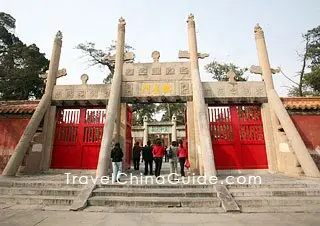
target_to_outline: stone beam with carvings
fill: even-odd
[[[190,55],[188,51],[184,51],[180,50],[178,56],[179,59],[189,59],[190,57]],[[208,53],[207,53],[198,53],[198,58],[203,59],[210,56],[209,55]]]
[[[189,100],[192,96],[192,86],[191,81],[182,81],[178,80],[174,82],[161,82],[157,81],[145,83],[137,82],[122,82],[122,87],[123,87],[121,96],[122,100],[129,102],[150,100],[151,102],[155,100],[164,101],[174,100],[175,98],[184,101]],[[238,100],[244,102],[262,102],[266,101],[266,94],[264,82],[254,81],[249,82],[202,82],[204,92],[204,96],[207,102]],[[99,102],[107,100],[110,94],[110,84],[88,84],[86,85],[56,85],[54,88],[53,101],[94,101]]]
[[[134,53],[132,52],[125,52],[124,55],[124,62],[133,62],[133,61],[135,57]],[[104,59],[114,63],[115,61],[115,55],[106,55],[104,58]]]
[[[57,73],[57,78],[59,78],[67,75],[67,72],[65,68],[61,69],[59,69]],[[47,79],[48,74],[49,70],[47,70],[46,73],[42,74],[39,75],[39,78],[46,79]]]
[[[258,66],[252,65],[250,68],[250,72],[254,74],[258,74],[262,75],[262,70],[260,66]],[[279,67],[275,69],[271,68],[271,73],[274,74],[280,73],[280,69]]]

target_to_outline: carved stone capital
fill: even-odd
[[[125,31],[125,27],[126,23],[124,19],[125,18],[120,17],[118,27],[118,31],[120,31],[124,32]]]
[[[67,72],[65,68],[58,70],[56,77],[57,78],[59,78],[67,75]],[[47,79],[48,74],[49,72],[49,70],[47,70],[45,74],[43,74],[39,75],[39,78],[46,79]]]
[[[188,23],[188,27],[195,27],[194,15],[193,14],[189,14],[187,22]]]
[[[254,28],[255,37],[256,39],[260,39],[264,38],[264,34],[263,30],[259,24],[257,23]]]
[[[188,51],[184,51],[180,50],[178,54],[178,58],[183,59],[189,59],[190,57],[190,55]],[[198,58],[203,59],[210,56],[209,55],[208,53],[207,53],[198,53]]]

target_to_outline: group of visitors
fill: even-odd
[[[188,154],[186,149],[183,145],[183,141],[179,141],[179,145],[176,141],[173,141],[169,147],[165,150],[164,145],[163,147],[159,139],[154,146],[151,145],[151,141],[148,139],[146,147],[141,147],[137,141],[134,145],[132,156],[133,158],[134,170],[139,170],[141,154],[142,152],[142,158],[144,162],[145,168],[144,175],[150,175],[155,175],[158,178],[161,172],[163,158],[166,154],[166,158],[168,158],[170,166],[170,174],[172,174],[172,180],[177,179],[173,176],[177,174],[177,166],[179,161],[180,167],[180,173],[183,178],[186,175],[184,170],[186,161],[188,158]],[[113,169],[112,180],[115,182],[119,182],[122,169],[122,164],[123,152],[120,147],[120,143],[116,143],[112,149],[111,152],[112,165]],[[154,174],[153,173],[153,160],[155,163],[155,170]]]
[[[153,175],[153,160],[155,163],[155,176],[158,177],[160,176],[162,166],[163,158],[164,157],[169,159],[170,169],[170,173],[175,173],[177,176],[177,169],[178,161],[180,164],[180,172],[181,176],[185,177],[184,167],[185,169],[185,163],[188,157],[187,149],[183,145],[183,141],[179,141],[179,145],[175,140],[170,145],[166,150],[159,139],[153,147],[149,139],[145,147],[140,147],[139,142],[136,142],[133,148],[133,155],[134,170],[139,170],[139,168],[141,153],[142,151],[142,158],[145,164],[145,170],[144,175]],[[176,178],[171,178],[174,179]]]

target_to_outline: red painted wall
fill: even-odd
[[[30,118],[0,118],[0,172],[2,172],[15,148],[20,138],[23,133],[25,128],[29,122]]]
[[[292,116],[291,114],[292,121],[293,121],[307,148],[312,150],[316,148],[318,146],[320,146],[320,115],[311,115],[293,114]]]

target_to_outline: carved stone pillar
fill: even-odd
[[[199,174],[199,166],[197,162],[198,156],[196,145],[195,134],[194,125],[195,127],[194,118],[194,114],[193,103],[194,102],[190,101],[188,102],[187,103],[187,129],[188,149],[188,155],[190,163],[190,173]]]
[[[2,175],[9,176],[15,176],[22,162],[24,157],[36,131],[39,126],[41,121],[43,118],[45,113],[48,109],[51,104],[52,95],[53,91],[53,88],[55,84],[59,65],[62,43],[62,33],[59,31],[56,35],[54,41],[52,53],[49,68],[46,85],[45,92],[41,99],[30,120],[16,147],[15,151],[11,157],[4,170]]]
[[[144,130],[143,137],[143,146],[146,146],[147,145],[148,137],[148,120],[147,116],[144,116],[143,119],[143,126]]]
[[[205,105],[202,84],[200,78],[199,68],[198,61],[198,54],[196,37],[194,17],[190,15],[187,22],[188,24],[189,49],[190,57],[192,85],[193,92],[194,108],[194,117],[198,120],[195,120],[195,133],[198,133],[199,137],[199,143],[201,148],[203,165],[204,169],[204,175],[208,177],[212,176],[216,176],[216,172],[213,153],[212,149],[212,145],[209,128],[209,123],[207,117],[207,110]]]
[[[43,139],[44,137],[43,143],[42,154],[41,165],[41,169],[42,171],[46,171],[50,169],[52,154],[53,147],[55,134],[56,124],[56,106],[51,106],[46,113],[44,120],[43,135],[44,133]]]
[[[174,114],[172,117],[172,124],[173,122],[172,129],[172,141],[177,141],[177,130],[176,126],[177,128],[176,123],[176,117]]]
[[[97,169],[96,174],[97,177],[101,177],[110,174],[109,169],[111,165],[111,159],[110,159],[112,139],[114,127],[114,123],[116,118],[116,114],[119,107],[119,103],[121,91],[121,83],[123,67],[124,55],[125,33],[125,20],[120,17],[118,27],[118,35],[116,48],[116,52],[115,69],[112,81],[110,93],[110,97],[108,103],[106,114],[106,118],[105,122],[104,127],[99,156]]]

